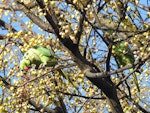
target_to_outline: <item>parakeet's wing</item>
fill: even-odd
[[[34,48],[30,48],[24,55],[23,59],[27,59],[31,61],[31,63],[34,61],[39,61],[40,59],[39,55]]]
[[[59,56],[55,55],[55,54],[51,49],[47,49],[47,48],[43,46],[37,45],[38,46],[34,46],[33,49],[35,50],[35,54],[36,52],[40,58],[41,63],[43,63],[47,65],[45,66],[52,67],[50,66],[55,66],[58,62],[57,63],[58,57]]]
[[[23,59],[26,59],[30,61],[30,64],[36,64],[36,67],[40,67],[39,66],[42,62],[41,61],[41,57],[40,59],[39,54],[34,48],[30,48],[24,55]]]
[[[121,42],[116,45],[115,46],[113,49],[114,49],[114,56],[117,62],[120,67],[125,66],[131,64],[133,64],[135,61],[134,56],[129,46],[124,44],[126,43],[125,42]],[[139,92],[140,92],[140,90],[137,77],[135,73],[132,74],[134,75],[132,75],[136,86]],[[131,70],[133,70],[132,68]]]
[[[37,50],[39,54],[41,54],[48,57],[53,56],[55,56],[55,53],[50,49],[46,49],[48,48],[38,45],[33,47],[33,48]]]
[[[68,75],[66,75],[61,69],[57,71],[67,80],[71,83],[73,87],[77,90],[80,95],[81,93],[79,91],[78,86],[70,79]]]
[[[116,44],[113,49],[115,58],[120,66],[123,66],[134,63],[135,61],[134,56],[128,45],[125,45],[125,42],[120,42]]]

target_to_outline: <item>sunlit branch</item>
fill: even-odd
[[[1,4],[0,5],[0,9],[7,10],[12,10],[13,9],[15,11],[19,11],[21,9],[17,6],[12,6]]]
[[[45,22],[40,18],[37,16],[30,10],[25,6],[26,5],[20,2],[18,0],[17,3],[20,8],[19,10],[23,11],[30,19],[42,29],[51,33],[53,33],[54,32],[50,25],[46,22]]]
[[[125,31],[123,32],[122,30],[117,32],[119,33],[117,35],[120,37],[122,37],[113,42],[116,43],[123,41],[128,40],[136,35],[139,35],[144,33],[150,31],[150,27],[149,27],[143,30],[138,30],[133,33],[127,33],[129,31]],[[102,29],[102,30],[106,31],[110,30],[108,29]],[[125,36],[124,32],[127,34]],[[109,29],[111,30],[113,30],[113,29]]]
[[[135,64],[128,65],[118,69],[118,70],[108,72],[104,72],[98,73],[90,72],[90,70],[88,69],[84,71],[85,75],[90,78],[101,78],[109,76],[115,74],[120,73],[128,69],[132,69],[131,68],[135,69],[139,69],[145,62],[146,61],[150,58],[150,52],[146,57],[136,62],[133,63]]]
[[[150,31],[150,27],[147,28],[143,30],[137,31],[127,36],[127,38],[130,38],[135,36],[136,35],[141,34],[145,32]]]
[[[139,3],[137,4],[132,1],[130,1],[131,3],[146,11],[150,11],[150,7],[144,6],[144,5]]]
[[[48,26],[50,26],[51,24],[53,31],[54,29],[54,31],[58,38],[62,38],[61,37],[59,34],[59,29],[57,25],[55,23],[52,17],[48,12],[49,11],[45,10],[44,11],[45,7],[44,3],[40,0],[36,0],[41,9],[43,9],[43,14],[45,12],[46,13],[45,17],[49,23]],[[49,31],[48,30],[48,32],[49,32]]]
[[[7,10],[19,11],[20,9],[21,8],[17,5],[10,5],[0,4],[0,9]],[[30,4],[25,4],[28,9],[31,9],[37,6],[38,5],[37,2],[33,1],[33,2],[28,3]],[[14,0],[14,2],[17,2],[19,0]]]
[[[145,11],[150,11],[150,7],[147,7],[141,4],[138,4],[136,5],[142,9],[147,10]]]

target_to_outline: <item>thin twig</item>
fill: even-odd
[[[47,92],[52,92],[53,91],[61,93],[67,95],[74,96],[87,99],[97,99],[95,100],[100,99],[105,100],[107,98],[103,97],[94,97],[95,95],[90,97],[81,95],[75,94],[70,93],[57,90],[50,90]]]
[[[50,74],[50,71],[53,71],[65,68],[75,66],[74,62],[73,64],[57,65],[54,67],[49,67],[46,69],[51,70],[47,72],[39,76],[33,78],[22,84],[14,86],[16,87],[20,87],[24,86],[29,83],[34,81],[48,74],[49,72]]]
[[[91,97],[91,98],[87,99],[82,105],[76,113],[79,113],[86,103],[90,101],[92,97],[93,98],[95,96],[99,94],[97,94],[92,96]]]

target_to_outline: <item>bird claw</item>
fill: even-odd
[[[39,69],[44,68],[45,68],[47,63],[42,63],[41,65],[40,63]]]

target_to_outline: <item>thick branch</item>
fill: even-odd
[[[11,5],[0,4],[0,9],[7,10],[12,10],[13,9],[15,11],[19,11],[20,9],[21,8],[17,5],[13,5],[9,6]],[[28,9],[31,9],[37,6],[38,5],[36,1],[33,1],[28,4],[25,4],[27,8],[28,6]],[[17,0],[13,0],[16,2],[17,2]]]
[[[0,9],[7,10],[12,10],[13,9],[15,11],[19,11],[21,9],[17,6],[11,6],[11,7],[8,5],[0,4]]]
[[[110,62],[112,51],[112,44],[110,43],[108,47],[109,50],[106,61],[106,72],[110,71]]]

